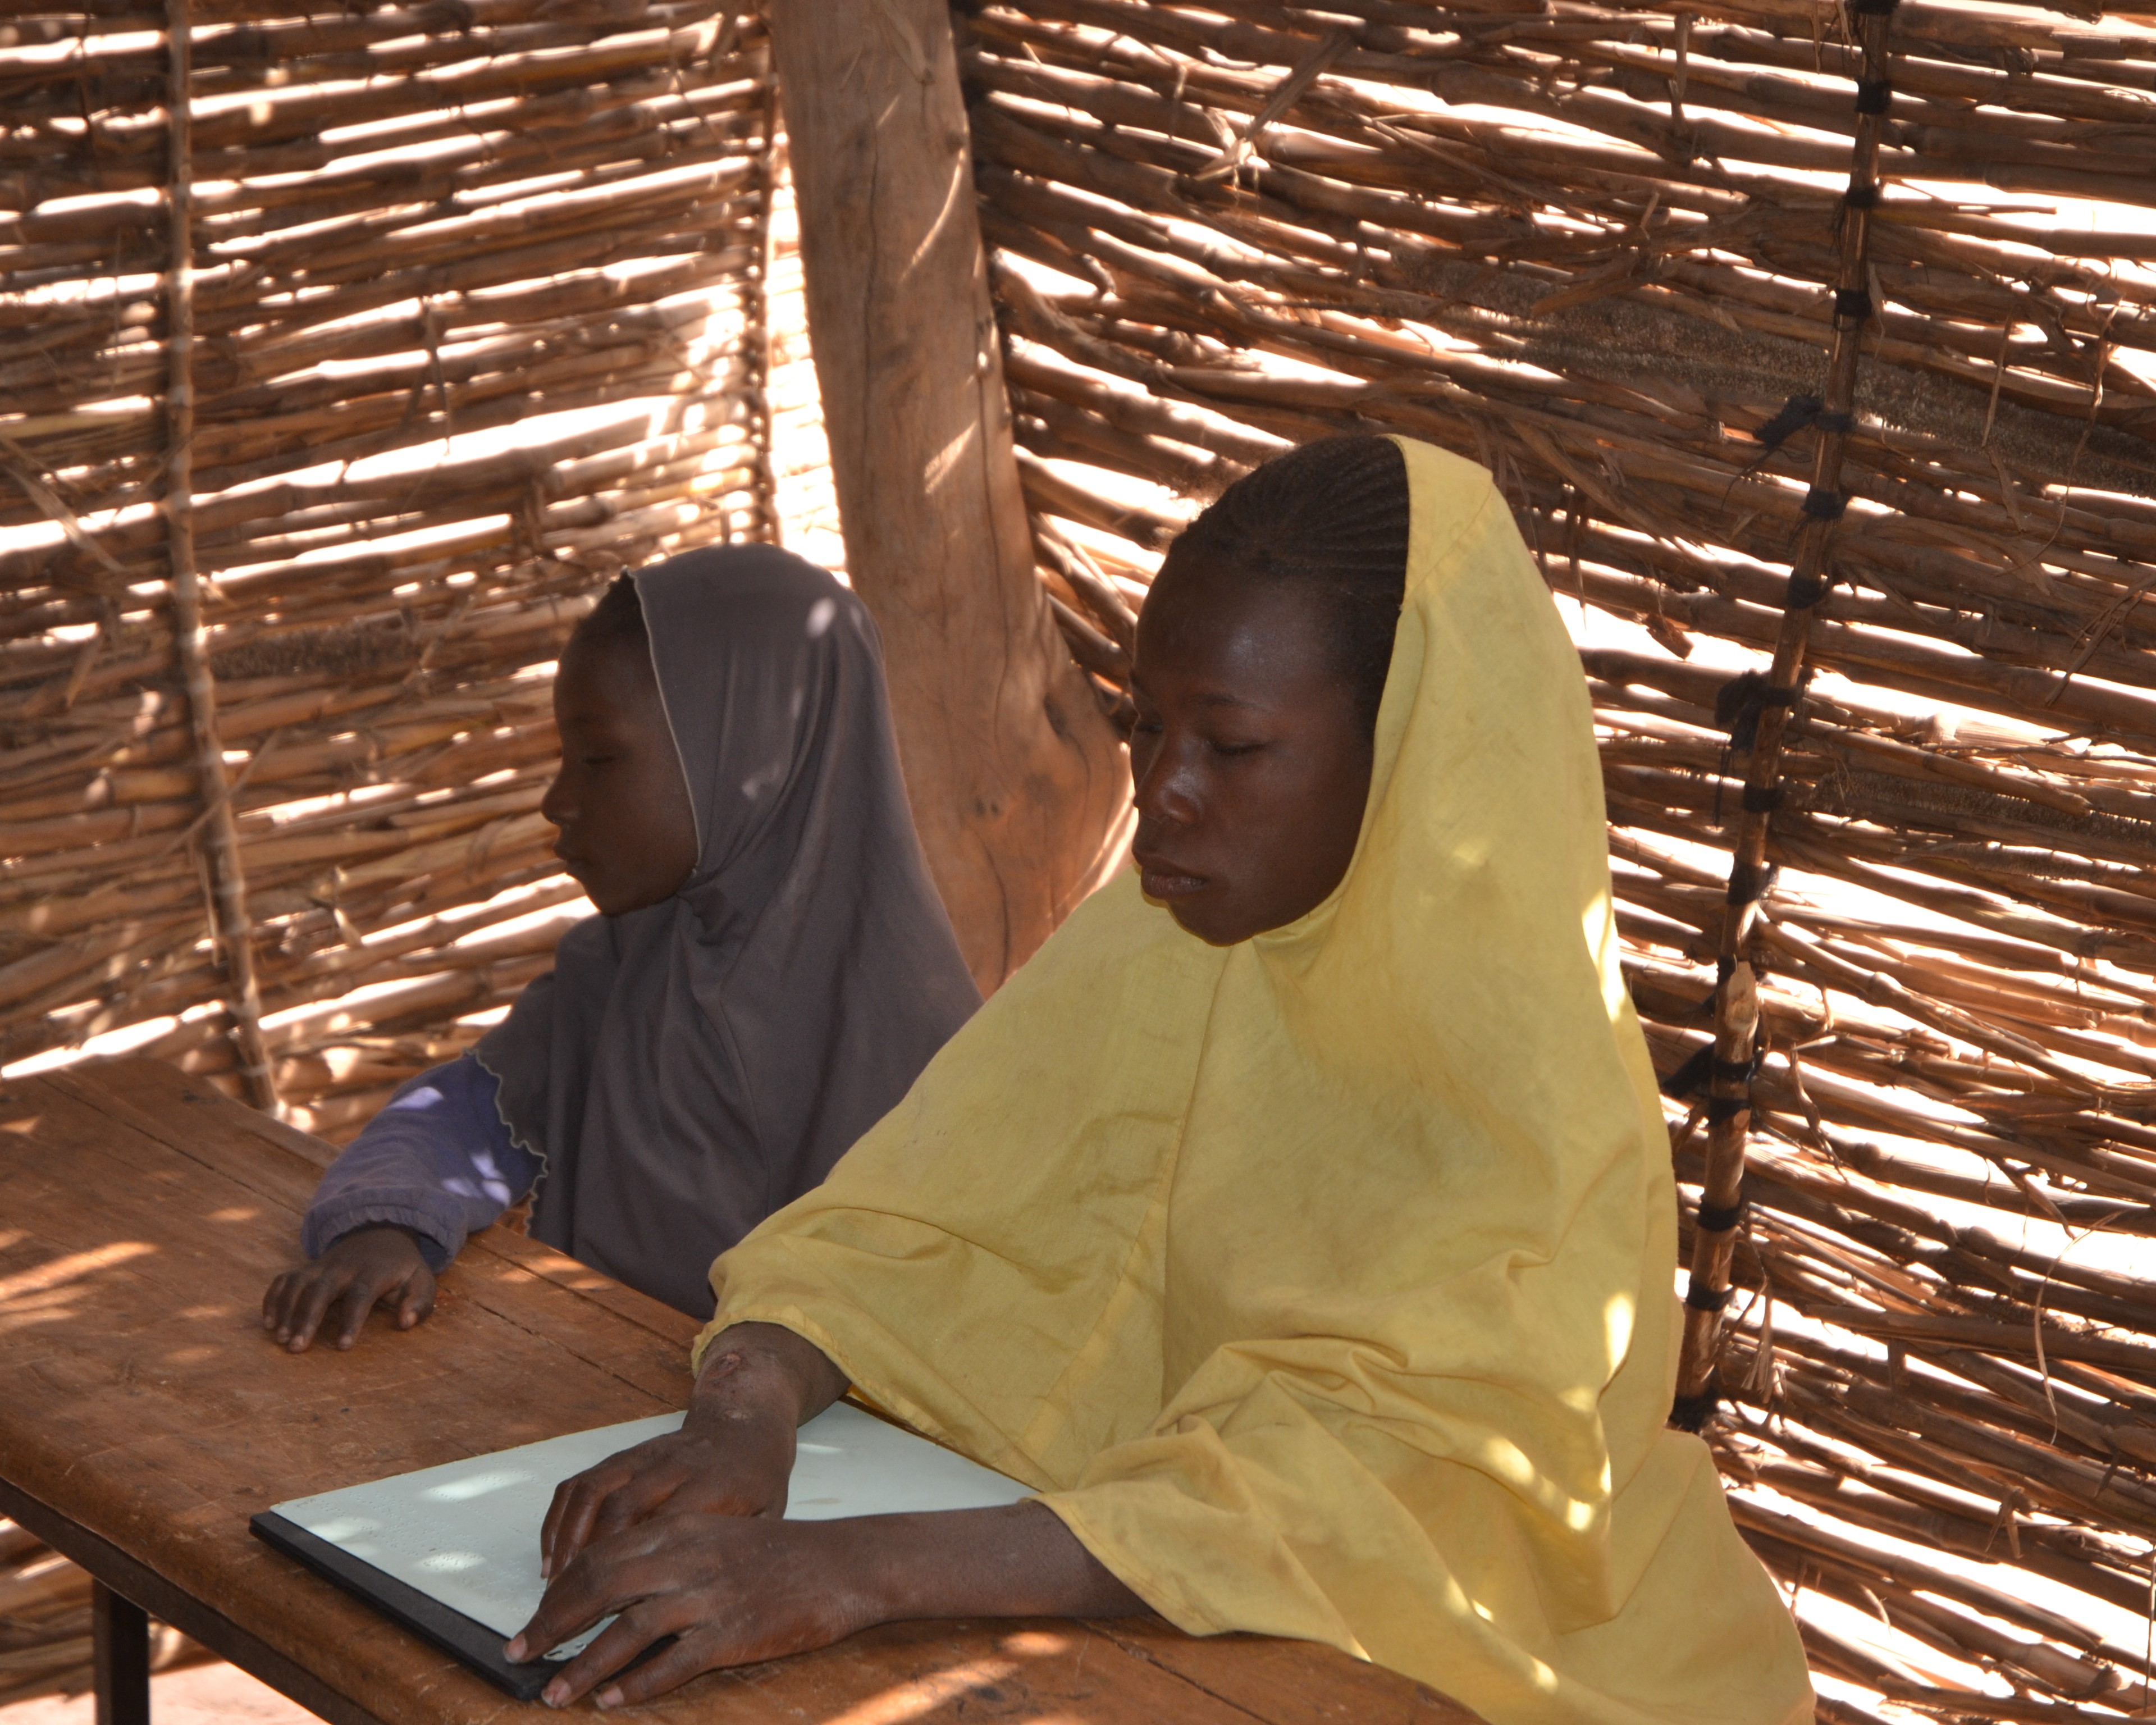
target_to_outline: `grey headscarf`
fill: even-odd
[[[682,553],[635,576],[657,680],[696,812],[700,860],[676,896],[642,911],[579,922],[559,942],[554,973],[533,983],[475,1052],[500,1081],[499,1106],[518,1141],[546,1158],[531,1228],[540,1240],[695,1317],[710,1313],[709,1264],[770,1213],[819,1183],[850,1143],[900,1100],[922,1067],[980,1003],[921,852],[901,780],[875,624],[855,597],[826,572],[773,547],[741,546]]]

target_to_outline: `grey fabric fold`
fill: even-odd
[[[532,983],[475,1052],[500,1081],[500,1108],[517,1141],[544,1158],[531,1226],[536,1238],[693,1316],[709,1316],[708,1266],[767,1215],[818,1183],[854,1141],[901,1099],[922,1067],[980,1003],[920,850],[901,778],[875,627],[860,602],[830,574],[774,547],[739,546],[688,552],[636,574],[654,667],[698,823],[699,863],[675,898],[626,916],[579,922],[560,941],[553,973]]]

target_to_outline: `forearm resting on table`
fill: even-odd
[[[875,1620],[973,1616],[1125,1615],[1147,1608],[1091,1554],[1052,1512],[1030,1502],[1004,1508],[857,1518],[844,1524],[849,1556]],[[713,1339],[699,1375],[690,1419],[706,1422],[753,1419],[781,1399],[796,1426],[814,1417],[843,1396],[850,1384],[844,1373],[811,1343],[782,1327],[754,1322],[729,1328]]]
[[[610,1459],[559,1487],[542,1532],[542,1568],[551,1584],[533,1620],[504,1650],[509,1660],[524,1661],[611,1614],[617,1620],[547,1685],[546,1700],[562,1706],[598,1686],[602,1707],[649,1699],[701,1671],[807,1651],[879,1624],[927,1618],[1128,1615],[1147,1609],[1044,1505],[809,1521],[782,1520],[798,1427],[845,1393],[847,1377],[812,1344],[780,1327],[754,1323],[723,1331],[707,1351],[683,1428]],[[641,1651],[669,1636],[672,1645],[634,1670],[624,1669]]]
[[[1004,1507],[869,1517],[829,1526],[848,1528],[873,1622],[973,1617],[1111,1617],[1142,1613],[1147,1606],[1084,1547],[1059,1517],[1038,1502]]]
[[[610,1614],[616,1620],[547,1684],[542,1698],[558,1707],[594,1691],[602,1708],[648,1700],[701,1671],[807,1652],[885,1623],[930,1619],[1029,1616],[1102,1617],[1142,1612],[1144,1604],[1091,1556],[1052,1512],[1035,1502],[1001,1508],[804,1522],[696,1513],[658,1518],[590,1548],[552,1585],[532,1621],[504,1651],[515,1661],[554,1645]],[[640,1665],[637,1656],[670,1637],[671,1641]]]

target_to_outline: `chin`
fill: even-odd
[[[635,906],[617,891],[610,891],[600,884],[587,880],[582,882],[586,896],[600,915],[611,917],[624,914]]]
[[[1216,915],[1209,916],[1200,906],[1169,902],[1167,906],[1171,916],[1183,930],[1211,946],[1223,947],[1237,944],[1250,937],[1251,931],[1222,927],[1223,919]]]
[[[670,892],[654,892],[648,887],[641,889],[632,887],[606,891],[588,882],[585,886],[586,895],[601,915],[612,918],[633,914],[665,902],[675,894]]]

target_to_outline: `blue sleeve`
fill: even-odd
[[[469,1055],[418,1075],[402,1086],[326,1173],[302,1224],[302,1245],[310,1258],[319,1257],[338,1237],[369,1224],[393,1224],[418,1233],[430,1267],[439,1272],[455,1256],[470,1232],[486,1227],[535,1186],[542,1165],[539,1158],[516,1145],[496,1107],[497,1080]]]

